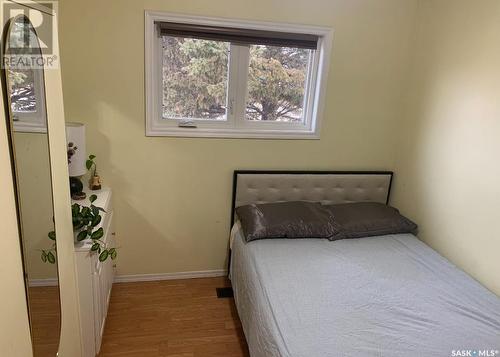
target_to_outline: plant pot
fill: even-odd
[[[92,190],[99,190],[102,188],[101,184],[101,180],[99,175],[95,175],[91,177],[90,182],[89,188]]]

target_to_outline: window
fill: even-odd
[[[267,121],[293,123],[304,123],[304,108],[305,94],[307,90],[308,70],[312,54],[312,50],[291,47],[258,45],[250,45],[249,50],[249,67],[247,81],[247,96],[245,108],[245,119],[252,121]]]
[[[224,42],[168,36],[161,36],[162,49],[162,120],[208,120],[227,121],[228,71],[230,48],[229,42]]]
[[[146,72],[146,135],[152,136],[222,137],[243,138],[287,138],[310,139],[319,138],[319,121],[322,109],[322,99],[325,86],[331,42],[331,30],[315,27],[226,20],[222,19],[190,17],[151,12],[146,12],[145,46]]]
[[[32,27],[27,31],[24,21],[19,20],[13,23],[5,55],[6,70],[8,71],[9,101],[13,122],[14,130],[20,132],[47,132],[45,109],[45,99],[44,88],[43,67],[31,64],[33,60],[37,61],[43,55],[40,53],[29,53],[30,49],[38,49],[37,37]],[[28,40],[31,47],[26,47],[25,40]]]

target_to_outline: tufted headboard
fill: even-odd
[[[231,226],[234,222],[235,209],[240,206],[255,203],[265,203],[287,201],[312,201],[326,204],[356,202],[378,202],[388,204],[393,172],[387,171],[268,171],[235,170],[233,177],[233,194],[231,216]]]

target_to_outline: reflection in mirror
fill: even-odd
[[[18,214],[20,221],[21,241],[32,337],[34,356],[56,356],[59,344],[60,326],[60,309],[57,264],[57,256],[55,245],[53,202],[49,152],[47,131],[21,130],[27,126],[15,127],[20,120],[24,120],[29,129],[31,123],[42,123],[46,129],[46,117],[45,96],[43,82],[43,63],[36,33],[28,19],[22,14],[10,20],[4,43],[4,90],[9,113],[8,119],[14,163],[17,194]]]
[[[45,105],[43,92],[44,88],[43,71],[35,69],[29,62],[41,58],[39,54],[34,53],[34,49],[39,48],[35,32],[30,32],[30,37],[26,38],[23,25],[20,21],[12,22],[9,38],[6,44],[11,52],[7,58],[13,60],[25,59],[29,63],[19,65],[18,63],[9,63],[9,89],[11,97],[11,104],[12,118],[14,122],[14,128],[16,131],[31,132],[46,132],[47,128],[46,123]],[[24,44],[29,42],[29,57],[23,57],[22,51],[26,52]],[[34,63],[36,67],[40,63]]]

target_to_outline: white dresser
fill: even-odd
[[[83,357],[94,357],[99,353],[111,292],[115,271],[114,261],[109,257],[105,262],[100,262],[98,258],[98,254],[90,251],[92,242],[88,239],[82,242],[76,242],[75,247],[78,289],[79,293],[80,313],[80,320],[82,331]],[[112,193],[110,188],[105,188],[95,191],[86,190],[87,199],[73,202],[86,206],[90,206],[89,196],[93,194],[97,195],[97,199],[94,203],[96,206],[104,208],[106,212],[101,214],[103,219],[99,225],[103,227],[104,233],[103,240],[110,246],[115,246],[115,235],[113,221],[113,208],[111,199]]]

